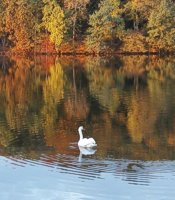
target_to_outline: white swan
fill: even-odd
[[[80,126],[78,129],[79,134],[80,138],[78,142],[78,146],[80,147],[91,148],[97,146],[97,145],[94,139],[92,138],[90,138],[86,139],[88,138],[83,138],[83,134],[82,131],[84,130],[83,126]]]

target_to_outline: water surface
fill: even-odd
[[[175,167],[175,92],[174,88],[175,80],[175,58],[145,57],[141,56],[110,58],[96,58],[90,57],[74,58],[61,58],[45,56],[33,58],[0,58],[0,141],[0,167],[1,179],[0,184],[1,192],[0,196],[2,200],[11,199],[38,199],[46,200],[59,199],[122,199],[174,199]],[[97,149],[90,151],[77,148],[78,136],[77,129],[81,124],[86,128],[85,136],[94,138],[97,142]]]

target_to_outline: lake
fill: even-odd
[[[0,172],[1,176],[0,183],[0,200],[106,200],[126,200],[130,199],[141,200],[173,200],[175,195],[174,185],[175,181],[175,57],[160,58],[155,56],[128,56],[107,58],[93,57],[53,57],[44,55],[33,58],[11,57],[0,57],[0,163]],[[97,143],[97,149],[79,149],[78,144],[79,137],[77,129],[82,124],[86,129],[84,137],[93,137]]]

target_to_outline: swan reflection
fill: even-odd
[[[81,147],[79,146],[80,153],[79,156],[79,160],[78,158],[79,162],[82,162],[82,156],[85,155],[91,155],[96,154],[94,153],[98,150],[94,148],[89,148]]]

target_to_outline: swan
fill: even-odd
[[[78,129],[79,134],[80,138],[78,142],[78,146],[81,147],[90,148],[98,146],[97,145],[94,139],[92,138],[90,138],[86,139],[88,138],[83,138],[83,134],[82,131],[84,130],[83,126],[80,126]]]

